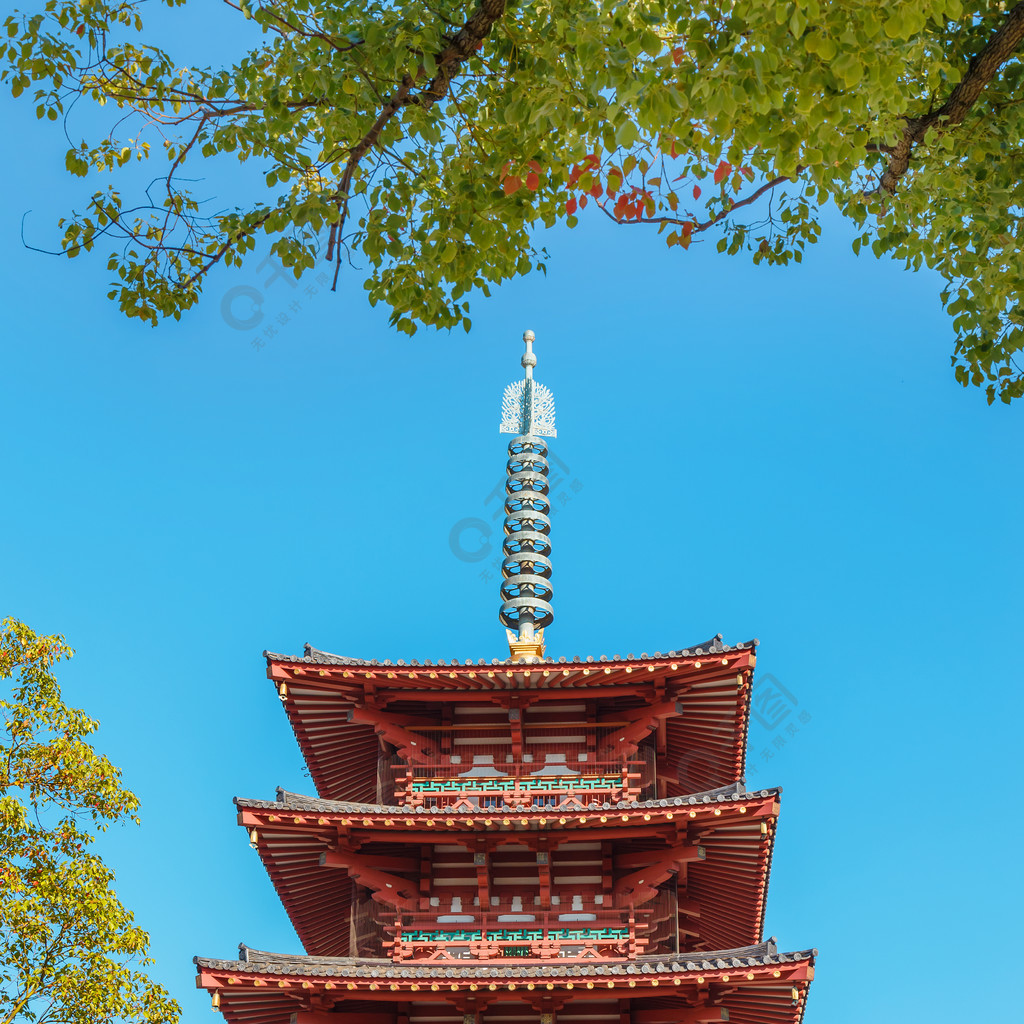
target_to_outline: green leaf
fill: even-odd
[[[632,146],[637,141],[638,135],[636,125],[630,120],[625,120],[620,124],[615,133],[615,141],[618,146],[625,148]]]

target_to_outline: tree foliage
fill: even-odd
[[[52,667],[73,653],[60,636],[40,636],[15,619],[0,620],[0,680],[14,680],[11,696],[0,700],[0,904],[0,1024],[96,1024],[123,1021],[163,1024],[178,1020],[178,1005],[136,968],[147,964],[148,937],[112,891],[113,873],[88,849],[95,839],[88,829],[103,831],[112,823],[135,818],[139,800],[120,784],[120,771],[86,741],[98,724],[63,701]]]
[[[1022,175],[1024,5],[982,0],[663,0],[534,0],[223,0],[258,29],[251,46],[224,67],[188,68],[145,35],[135,0],[49,0],[41,10],[10,16],[0,62],[14,93],[31,97],[41,118],[60,119],[78,98],[118,108],[102,136],[70,147],[66,169],[80,177],[108,172],[134,189],[128,165],[147,160],[161,164],[150,189],[128,198],[117,184],[96,190],[84,208],[63,220],[62,250],[70,256],[116,239],[108,264],[117,277],[111,293],[126,314],[154,322],[192,306],[213,266],[238,264],[265,234],[279,259],[298,274],[319,259],[360,265],[371,302],[388,303],[397,328],[469,326],[467,295],[545,266],[537,228],[604,215],[625,227],[661,232],[668,246],[686,250],[700,239],[771,265],[797,260],[820,235],[823,209],[831,204],[859,228],[854,247],[938,270],[956,334],[953,362],[957,378],[1007,402],[1024,393],[1024,376],[1014,358],[1024,345]],[[188,187],[194,164],[218,158],[250,162],[260,180],[237,175],[237,194],[217,197],[225,212],[211,213]]]

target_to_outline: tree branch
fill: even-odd
[[[963,121],[983,90],[1002,66],[1014,53],[1024,39],[1024,2],[1019,2],[1008,14],[1002,25],[995,31],[982,51],[972,58],[965,75],[938,110],[916,118],[905,118],[902,136],[890,150],[890,160],[879,182],[879,189],[894,195],[899,181],[908,169],[914,147],[922,141],[930,128],[946,129],[958,125]]]
[[[427,109],[445,96],[461,64],[472,55],[505,11],[506,0],[480,0],[478,7],[437,58],[435,75],[426,88],[418,93],[413,93],[413,86],[424,74],[422,67],[415,77],[407,75],[382,110],[369,130],[351,149],[335,195],[339,206],[339,218],[331,225],[326,255],[328,261],[335,260],[336,264],[332,291],[336,286],[340,263],[340,243],[347,215],[349,194],[352,180],[359,163],[370,149],[376,145],[386,125],[402,107],[417,104]]]
[[[437,72],[429,85],[414,102],[418,102],[427,107],[446,95],[451,82],[463,62],[475,52],[479,44],[486,38],[495,22],[503,15],[506,4],[505,0],[480,0],[479,6],[460,31],[456,34],[437,60]]]
[[[745,198],[738,200],[706,221],[697,223],[694,218],[674,216],[640,217],[626,220],[616,216],[606,208],[606,201],[598,201],[597,205],[610,219],[620,224],[670,224],[683,226],[690,224],[692,233],[705,231],[738,209],[752,204],[784,182],[796,179],[804,168],[799,166],[793,176],[783,175],[769,180]]]

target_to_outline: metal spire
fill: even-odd
[[[540,438],[556,436],[554,399],[550,391],[533,380],[533,369],[537,361],[533,352],[534,332],[527,330],[522,337],[527,348],[520,361],[525,370],[525,378],[509,385],[503,394],[501,432],[516,434],[508,447],[504,532],[500,619],[507,629],[512,658],[541,658],[544,652],[543,629],[553,621],[550,554],[547,446]]]

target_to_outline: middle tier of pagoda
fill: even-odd
[[[277,801],[236,800],[240,815],[308,954],[322,956],[390,957],[396,961],[422,959],[564,958],[610,960],[741,947],[759,942],[780,795],[776,789],[747,794],[738,785],[706,794],[621,804],[589,811],[532,809],[501,816],[464,812],[432,812],[316,799],[281,792]]]

